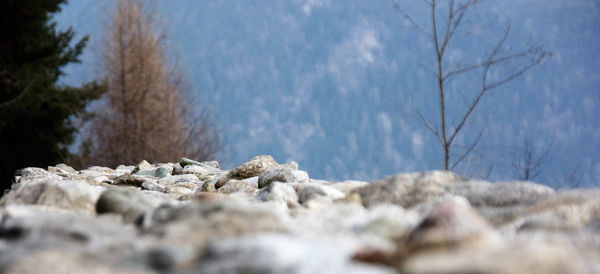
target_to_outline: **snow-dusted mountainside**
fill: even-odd
[[[438,116],[435,82],[425,67],[432,65],[433,55],[426,37],[407,27],[405,19],[386,1],[356,1],[296,0],[289,1],[159,1],[159,11],[171,31],[172,47],[198,94],[198,107],[210,107],[224,132],[228,149],[222,160],[227,167],[255,155],[269,153],[280,159],[294,159],[319,179],[370,179],[401,172],[441,168],[441,150],[435,138],[405,110],[413,104],[435,122]],[[554,54],[550,61],[485,99],[465,136],[457,139],[457,149],[484,128],[485,134],[476,153],[455,171],[477,177],[493,166],[491,180],[509,179],[517,177],[511,165],[515,149],[526,136],[542,149],[551,142],[553,147],[546,167],[537,181],[548,184],[559,182],[574,170],[581,185],[596,185],[600,172],[599,92],[600,56],[596,45],[600,43],[599,5],[592,1],[513,1],[483,4],[474,14],[485,20],[495,14],[500,24],[512,23],[509,47],[519,48],[539,43]],[[74,84],[96,76],[94,48],[102,33],[100,22],[109,16],[103,10],[109,1],[71,1],[56,18],[60,26],[73,26],[78,35],[89,34],[92,40],[81,65],[69,67],[64,82]],[[453,60],[461,62],[499,38],[498,33],[481,31],[473,34],[481,44],[467,44],[450,52]],[[463,89],[471,87],[472,79],[461,79],[461,83],[451,86],[458,113],[463,102]],[[411,6],[414,1],[400,1],[420,22],[427,23],[425,9]]]

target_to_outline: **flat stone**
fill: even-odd
[[[56,174],[76,174],[78,173],[76,170],[69,166],[63,163],[62,163],[55,166],[50,166],[48,167],[48,171]]]
[[[347,260],[354,247],[350,244],[335,240],[277,234],[262,234],[254,237],[240,237],[213,241],[208,245],[196,271],[203,273],[236,273],[240,271],[246,273],[372,273],[395,273],[392,269],[382,266],[361,264]]]
[[[455,247],[462,245],[472,245],[491,244],[499,240],[499,237],[490,224],[471,207],[466,199],[457,197],[455,198],[450,198],[438,204],[429,214],[410,234],[406,240],[400,243],[400,247],[408,249],[408,253],[423,250],[433,250],[442,248]]]
[[[149,181],[155,181],[151,179],[143,176],[142,176],[126,174],[119,176],[114,179],[114,184],[117,185],[133,186],[137,187],[141,187],[144,182]]]
[[[446,186],[453,183],[466,180],[466,179],[450,172],[438,171],[430,171],[432,172],[415,173],[399,174],[375,181],[368,185],[357,190],[365,206],[371,206],[383,203],[392,203],[400,205],[404,207],[411,207],[417,204],[422,203],[430,199],[446,195]]]
[[[346,195],[348,195],[352,193],[357,191],[360,188],[369,185],[369,183],[368,182],[358,181],[346,181],[342,182],[328,183],[327,185],[340,191]]]
[[[540,273],[560,274],[565,273],[590,273],[584,262],[568,243],[531,243],[520,241],[488,248],[454,249],[443,252],[423,252],[405,261],[398,266],[398,271],[402,273],[513,273],[517,274]]]
[[[261,155],[255,157],[251,160],[231,170],[228,177],[235,179],[243,179],[258,176],[265,171],[278,167],[279,165],[273,158],[272,156],[268,155]]]
[[[215,168],[220,169],[220,165],[218,161],[209,161],[201,162],[193,160],[186,158],[181,158],[181,161],[180,159],[179,164],[182,168],[188,165],[194,165],[203,166],[207,166],[205,165],[211,166]]]
[[[309,183],[305,184],[301,184],[296,187],[298,197],[298,201],[305,206],[309,201],[314,200],[318,200],[325,201],[328,203],[334,202],[332,200],[344,198],[346,196],[341,192],[328,186],[322,184]]]
[[[141,188],[145,190],[149,190],[154,191],[164,192],[166,191],[166,187],[163,185],[156,182],[151,181],[147,181],[143,183],[142,182]]]
[[[552,188],[542,185],[529,182],[501,182],[491,183],[480,181],[459,181],[447,186],[448,192],[457,195],[467,198],[472,205],[477,207],[482,206],[512,206],[521,204],[524,205],[530,205],[553,196],[555,192]]]
[[[153,177],[162,178],[166,177],[171,174],[170,173],[165,167],[157,167],[159,168],[149,169],[143,169],[136,172],[133,174],[136,175],[149,176]]]
[[[1,198],[0,202],[0,206],[4,206],[12,204],[22,204],[41,205],[77,211],[81,210],[90,212],[94,212],[96,201],[100,195],[105,189],[104,187],[90,185],[84,182],[68,180],[57,180],[52,176],[46,179],[38,179],[31,181],[31,177],[27,177],[27,183],[22,183],[17,187]]]
[[[285,168],[274,168],[269,170],[268,170],[261,173],[258,179],[258,187],[263,188],[276,181],[279,182],[292,182],[296,179],[292,174],[292,170]]]
[[[600,217],[600,190],[596,189],[590,190],[572,190],[561,192],[532,205],[520,207],[505,211],[488,212],[487,218],[494,224],[511,230],[518,229],[519,226],[530,220],[542,219],[547,223],[559,223],[565,226],[576,228],[580,228],[584,227],[594,220]]]
[[[234,179],[230,180],[224,185],[217,190],[217,192],[221,193],[228,194],[241,191],[253,193],[257,190],[257,186],[255,184],[241,180],[237,180]]]
[[[225,172],[219,169],[209,165],[194,165],[190,164],[183,167],[182,173],[185,174],[192,174],[198,177],[198,179],[203,180],[201,181],[206,181],[225,176]]]
[[[201,186],[202,182],[198,179],[198,177],[193,174],[183,174],[181,175],[176,175],[168,176],[158,179],[158,183],[162,185],[172,185],[178,183],[185,182],[189,182],[194,183]]]
[[[19,180],[18,183],[23,183],[34,182],[38,180],[55,179],[61,179],[61,177],[48,171],[41,168],[29,167],[30,168],[25,168],[17,171],[15,175],[19,176]]]
[[[292,170],[291,173],[294,178],[294,182],[299,182],[303,183],[304,182],[308,182],[310,179],[307,172],[302,170]]]
[[[105,191],[98,200],[96,206],[96,211],[98,214],[109,213],[115,213],[121,215],[124,221],[130,223],[134,222],[147,211],[151,210],[158,206],[159,202],[149,196],[145,195],[141,192],[131,188],[116,188]]]
[[[278,182],[273,182],[266,187],[262,188],[256,196],[258,200],[265,201],[271,201],[283,203],[289,207],[294,207],[298,205],[298,197],[293,187],[287,184],[282,183]]]

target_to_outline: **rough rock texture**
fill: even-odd
[[[448,172],[436,171],[395,175],[369,183],[357,181],[333,182],[312,179],[293,162],[279,165],[271,156],[261,155],[228,171],[222,169],[217,161],[201,162],[183,158],[179,162],[150,164],[144,160],[135,166],[120,166],[115,169],[97,166],[78,171],[64,164],[43,168],[25,168],[16,173],[15,184],[0,200],[0,273],[488,273],[600,273],[600,190],[592,189],[557,192],[545,186],[529,182],[489,182],[472,180]]]

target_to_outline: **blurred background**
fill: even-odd
[[[52,1],[60,10],[46,9],[58,32],[72,28],[73,36],[66,46],[77,49],[77,43],[87,35],[87,45],[81,47],[80,63],[64,62],[56,81],[48,80],[50,86],[89,88],[78,107],[56,121],[71,121],[75,130],[57,143],[63,151],[45,159],[29,159],[23,155],[48,154],[29,144],[37,142],[34,138],[26,142],[8,133],[29,128],[27,136],[42,130],[33,122],[10,120],[7,113],[0,120],[3,147],[12,146],[18,139],[25,143],[19,150],[2,150],[3,180],[15,169],[35,165],[43,166],[65,161],[74,166],[132,164],[142,160],[175,162],[182,155],[202,160],[216,158],[227,169],[260,154],[271,154],[278,162],[295,161],[314,178],[371,180],[391,174],[444,168],[444,140],[441,127],[437,53],[432,30],[431,6],[425,1],[337,1],[333,0],[197,1],[120,1],[140,4],[141,12],[135,17],[135,7],[119,7],[115,1],[74,0],[67,3]],[[447,135],[459,129],[450,147],[450,166],[458,174],[492,181],[526,179],[559,188],[597,186],[600,175],[600,9],[598,1],[526,0],[500,1],[438,1],[435,10],[441,45],[446,34],[449,10],[455,11],[451,28],[461,12],[465,11],[444,53],[442,61],[443,73],[461,71],[460,75],[444,81]],[[148,26],[147,31],[130,32],[139,45],[160,45],[140,52],[152,52],[157,61],[132,67],[146,73],[149,64],[162,64],[167,69],[158,69],[147,77],[123,76],[130,84],[119,84],[119,74],[111,73],[111,66],[124,60],[117,49],[118,18],[137,18]],[[170,86],[150,94],[179,91],[181,96],[168,99],[157,96],[155,102],[187,102],[166,109],[153,105],[115,118],[114,113],[142,104],[139,98],[117,98],[113,90],[128,90],[146,83],[149,87],[166,86],[143,81],[164,78]],[[120,126],[122,131],[133,126],[124,122],[154,113],[154,121],[175,112],[167,121],[187,121],[178,128],[150,124],[139,128],[140,135],[123,149],[105,150],[125,139],[120,135],[97,137]],[[26,9],[25,4],[7,0],[5,5],[13,5],[10,19],[2,19],[2,29],[13,27],[16,21],[31,22],[30,12],[15,13],[14,9]],[[140,155],[131,148],[153,136],[159,139],[172,137],[171,131],[184,134],[161,150],[157,145],[140,149]],[[22,75],[18,86],[3,95],[1,102],[8,102],[27,90],[34,90],[31,76]],[[5,57],[10,54],[3,48],[2,76],[14,69],[7,63],[24,62]],[[488,86],[499,83],[476,100],[487,80]],[[12,116],[36,109],[25,107],[10,112]],[[475,100],[476,104],[462,127],[461,122]],[[16,166],[14,154],[23,156]],[[13,35],[33,35],[21,30]],[[6,76],[3,83],[17,83]],[[170,154],[161,153],[174,148],[180,149]],[[140,33],[151,36],[136,40]],[[23,41],[23,46],[37,42]]]

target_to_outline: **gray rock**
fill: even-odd
[[[254,184],[241,180],[237,180],[233,179],[231,180],[230,180],[224,185],[217,190],[217,192],[227,194],[233,193],[241,191],[252,193],[256,191],[258,187]]]
[[[368,182],[358,181],[345,181],[343,182],[329,183],[325,185],[327,185],[340,191],[346,195],[348,195],[352,193],[357,191],[360,188],[369,185],[369,183]]]
[[[309,177],[307,172],[306,171],[298,170],[292,170],[292,175],[294,178],[294,182],[301,182],[301,183],[310,181],[309,180]]]
[[[217,191],[215,186],[218,181],[219,180],[213,180],[206,182],[200,187],[199,191],[204,192],[215,192]]]
[[[211,180],[225,176],[225,172],[219,169],[209,165],[205,165],[204,164],[200,165],[187,165],[182,169],[183,174],[192,174],[198,177],[199,180],[206,181]]]
[[[181,195],[193,194],[199,188],[197,184],[195,182],[183,181],[182,182],[178,182],[172,185],[167,185],[165,188],[165,192],[167,193]]]
[[[145,176],[137,175],[124,174],[124,175],[119,176],[114,179],[114,185],[119,185],[141,187],[143,183],[147,181],[153,182],[157,181],[154,178],[154,180]]]
[[[220,169],[220,165],[218,161],[204,161],[206,162],[202,162],[202,164],[212,166],[218,169]]]
[[[64,210],[59,210],[47,207],[36,205],[10,205],[2,208],[1,212],[2,220],[0,224],[0,230],[3,233],[10,232],[12,240],[34,241],[38,244],[42,243],[52,245],[74,245],[85,244],[94,249],[101,249],[105,247],[115,246],[124,243],[131,243],[135,237],[136,232],[134,228],[130,226],[124,226],[119,222],[110,218],[99,218],[86,214],[80,214],[76,212]]]
[[[394,240],[397,240],[408,235],[410,227],[404,222],[394,218],[383,217],[374,220],[364,227],[362,231],[369,233],[376,234],[376,235]]]
[[[183,171],[183,167],[178,163],[177,163],[173,165],[173,168],[172,175],[179,175],[184,174]]]
[[[270,201],[282,203],[286,204],[289,207],[294,207],[298,205],[298,197],[295,191],[292,186],[282,183],[278,182],[274,182],[265,187],[260,190],[257,195],[257,199],[261,201]]]
[[[474,210],[464,198],[454,197],[441,202],[410,234],[406,240],[400,244],[402,248],[408,249],[407,252],[413,252],[416,250],[433,250],[443,248],[471,245],[493,244],[499,240],[499,236],[488,222]]]
[[[447,186],[448,192],[457,195],[467,198],[473,206],[503,206],[526,205],[530,205],[553,196],[556,192],[551,188],[546,186],[528,182],[505,182],[491,183],[480,181],[459,181]]]
[[[52,207],[77,211],[81,210],[90,212],[94,212],[96,201],[105,188],[97,186],[90,185],[80,181],[62,180],[54,179],[54,175],[47,179],[38,179],[31,181],[32,177],[26,177],[26,182],[21,183],[10,192],[0,199],[0,206],[4,206],[12,204],[23,204],[42,205]]]
[[[134,175],[150,176],[153,177],[162,178],[166,177],[171,173],[164,167],[157,167],[159,168],[149,169],[142,169],[134,173]]]
[[[143,160],[137,165],[137,169],[139,170],[148,169],[152,169],[153,167],[150,163],[145,160]]]
[[[298,201],[302,204],[306,206],[308,205],[310,201],[315,200],[328,204],[334,201],[332,200],[344,198],[346,196],[341,192],[328,186],[322,184],[308,183],[298,185],[296,189],[298,197]]]
[[[381,266],[369,265],[353,262],[349,259],[354,249],[352,245],[344,242],[327,239],[277,234],[262,234],[252,237],[242,237],[213,241],[208,245],[200,262],[197,267],[196,272],[203,273],[395,273],[392,269]]]
[[[249,203],[238,200],[225,198],[216,200],[202,201],[192,201],[188,203],[175,206],[163,205],[144,217],[145,231],[153,235],[158,235],[171,244],[177,245],[202,247],[211,239],[221,239],[225,237],[237,236],[241,235],[272,232],[287,232],[291,230],[284,220],[285,216],[269,207]]]
[[[115,170],[119,175],[128,174],[132,173],[135,168],[135,166],[133,166],[119,165]]]
[[[418,215],[411,211],[406,211],[402,207],[388,204],[375,206],[371,208],[365,208],[361,205],[348,203],[335,203],[328,206],[311,209],[298,208],[299,211],[294,212],[296,226],[316,231],[320,231],[320,235],[337,235],[342,236],[355,235],[354,240],[358,240],[365,246],[379,247],[389,249],[394,246],[394,242],[383,238],[391,238],[392,234],[397,235],[405,235],[418,225],[420,219]],[[396,232],[384,231],[383,225],[378,226],[377,222],[387,222],[387,228]]]
[[[299,170],[298,169],[298,163],[293,161],[283,164],[280,165],[281,168],[287,168],[293,171]]]
[[[120,223],[118,219],[94,216],[71,211],[36,205],[8,205],[0,210],[1,219],[0,226],[0,251],[4,244],[8,244],[7,249],[0,252],[0,270],[4,273],[107,273],[125,271],[132,271],[138,273],[145,268],[127,259],[135,256],[136,246],[145,241],[139,238],[133,226],[127,226]]]
[[[182,248],[181,246],[171,245],[162,245],[150,249],[144,254],[147,264],[153,269],[162,273],[166,273],[175,272],[178,267],[185,269],[195,260],[198,255],[196,251],[192,248]]]
[[[559,193],[539,202],[529,206],[514,208],[504,211],[488,211],[487,218],[494,224],[506,230],[512,231],[518,229],[521,225],[525,224],[529,221],[535,221],[538,225],[544,223],[549,224],[550,228],[554,227],[559,224],[564,227],[579,228],[585,227],[589,223],[597,218],[600,218],[600,190],[595,189],[591,190],[572,190]]]
[[[179,162],[179,164],[182,168],[188,165],[203,165],[200,162],[183,157]]]
[[[181,161],[180,159],[179,164],[182,168],[188,165],[194,165],[203,166],[207,166],[205,165],[211,166],[215,168],[220,169],[220,165],[219,165],[218,161],[209,161],[201,162],[193,160],[186,158],[181,158]]]
[[[384,179],[375,181],[368,185],[357,190],[365,206],[371,206],[384,203],[391,203],[400,205],[404,207],[411,207],[415,205],[437,197],[440,197],[446,194],[446,186],[453,183],[466,180],[466,179],[450,172],[438,171],[430,171],[432,172],[414,173],[400,174],[388,177]]]
[[[254,177],[252,177],[244,179],[242,181],[252,184],[258,187],[258,178],[260,177],[256,176]]]
[[[2,272],[8,274],[41,273],[84,273],[95,274],[118,273],[145,274],[155,273],[154,272],[142,266],[129,264],[123,262],[113,263],[104,258],[99,258],[99,256],[91,253],[82,253],[77,250],[49,249],[43,249],[31,250],[27,255],[15,260]]]
[[[76,174],[78,173],[76,170],[69,166],[63,163],[61,163],[55,166],[50,166],[48,167],[48,171],[56,174]]]
[[[165,177],[158,180],[158,183],[165,186],[169,185],[173,185],[178,183],[187,182],[193,183],[199,186],[203,183],[198,179],[198,177],[192,174],[183,174],[181,175],[174,175]]]
[[[272,156],[268,155],[261,155],[255,157],[251,160],[231,170],[228,177],[235,179],[243,179],[258,176],[262,173],[268,170],[278,167],[279,165],[273,158]]]
[[[107,167],[95,166],[91,166],[85,170],[79,171],[82,173],[87,171],[88,172],[97,172],[109,174],[115,174],[115,171],[112,169]]]
[[[403,262],[398,266],[399,273],[513,273],[517,274],[540,273],[560,274],[565,273],[592,273],[571,246],[566,243],[555,242],[541,243],[535,243],[528,241],[515,241],[493,247],[481,248],[470,248],[458,249],[454,248],[450,250],[433,252],[422,252]]]
[[[164,185],[160,184],[157,182],[149,181],[147,181],[143,183],[142,182],[141,189],[155,191],[161,192],[165,192],[166,191],[166,187]]]
[[[266,171],[272,169],[279,167],[279,164],[274,160],[272,156],[268,155],[261,155],[255,157],[251,160],[235,168],[230,171],[224,176],[219,179],[215,184],[215,188],[220,188],[231,179],[241,180],[257,176]]]
[[[292,170],[285,168],[274,168],[269,170],[268,170],[261,173],[258,179],[258,187],[263,188],[276,181],[279,182],[292,182],[296,179],[292,174]]]
[[[135,189],[129,188],[116,188],[105,191],[98,200],[96,206],[96,211],[98,214],[113,213],[121,215],[124,221],[130,223],[134,222],[147,211],[151,210],[158,206],[160,202],[150,197]]]
[[[29,168],[25,168],[17,171],[16,175],[20,177],[19,181],[17,182],[34,182],[38,180],[55,179],[61,179],[61,177],[57,175],[45,170],[40,168],[30,167]]]

